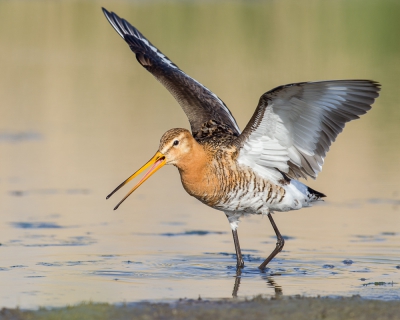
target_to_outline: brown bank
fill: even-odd
[[[75,306],[49,310],[44,308],[36,311],[25,311],[17,309],[2,309],[0,313],[0,320],[33,319],[128,319],[238,319],[295,319],[299,320],[320,319],[355,319],[359,320],[370,319],[400,319],[400,301],[365,300],[357,296],[349,298],[310,298],[296,297],[276,299],[268,299],[260,297],[245,301],[225,300],[216,301],[194,300],[181,300],[171,304],[161,303],[145,303],[117,306],[106,304],[85,303]]]

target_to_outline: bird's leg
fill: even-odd
[[[244,267],[244,263],[241,252],[238,236],[237,231],[237,229],[233,230],[232,229],[232,233],[235,246],[237,261],[237,268],[242,268]]]
[[[284,239],[280,233],[270,213],[268,213],[268,217],[276,234],[277,240],[276,247],[273,251],[268,257],[259,267],[259,269],[263,270],[270,261],[281,251],[283,247],[285,242]]]

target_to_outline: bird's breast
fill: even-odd
[[[235,161],[227,157],[219,157],[210,162],[202,168],[195,170],[180,171],[183,186],[188,193],[207,205],[216,209],[224,211],[228,211],[252,213],[262,213],[268,207],[283,200],[286,192],[282,187],[260,177],[250,168],[241,166]]]
[[[220,191],[221,184],[219,175],[213,170],[212,166],[208,165],[203,167],[189,170],[179,170],[180,172],[182,184],[187,193],[196,198],[202,202],[212,207],[212,206],[218,202]]]

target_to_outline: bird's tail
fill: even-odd
[[[290,184],[303,194],[304,198],[303,199],[304,203],[303,205],[307,206],[309,202],[312,202],[320,199],[324,197],[326,197],[326,195],[313,189],[298,181],[294,179],[290,179]]]
[[[307,186],[308,198],[309,196],[310,200],[319,200],[321,198],[326,197],[326,195],[311,188]]]

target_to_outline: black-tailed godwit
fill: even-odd
[[[295,83],[278,87],[263,94],[253,115],[242,133],[225,103],[207,88],[189,76],[153,45],[134,27],[128,22],[103,8],[103,12],[112,26],[127,43],[135,54],[138,62],[152,74],[175,98],[186,114],[190,123],[192,133],[185,129],[171,129],[162,136],[158,151],[146,164],[117,187],[106,199],[146,169],[151,167],[138,183],[118,204],[115,209],[134,191],[155,172],[167,163],[178,167],[184,189],[191,195],[210,207],[224,212],[228,219],[231,227],[235,246],[238,268],[244,267],[237,231],[239,220],[242,216],[253,214],[267,215],[277,236],[276,248],[258,268],[263,269],[283,249],[284,241],[270,213],[280,211],[298,210],[325,196],[294,179],[310,177],[316,178],[321,169],[326,155],[332,142],[343,129],[346,123],[357,118],[368,111],[376,98],[380,89],[379,83],[368,80],[341,80]]]

